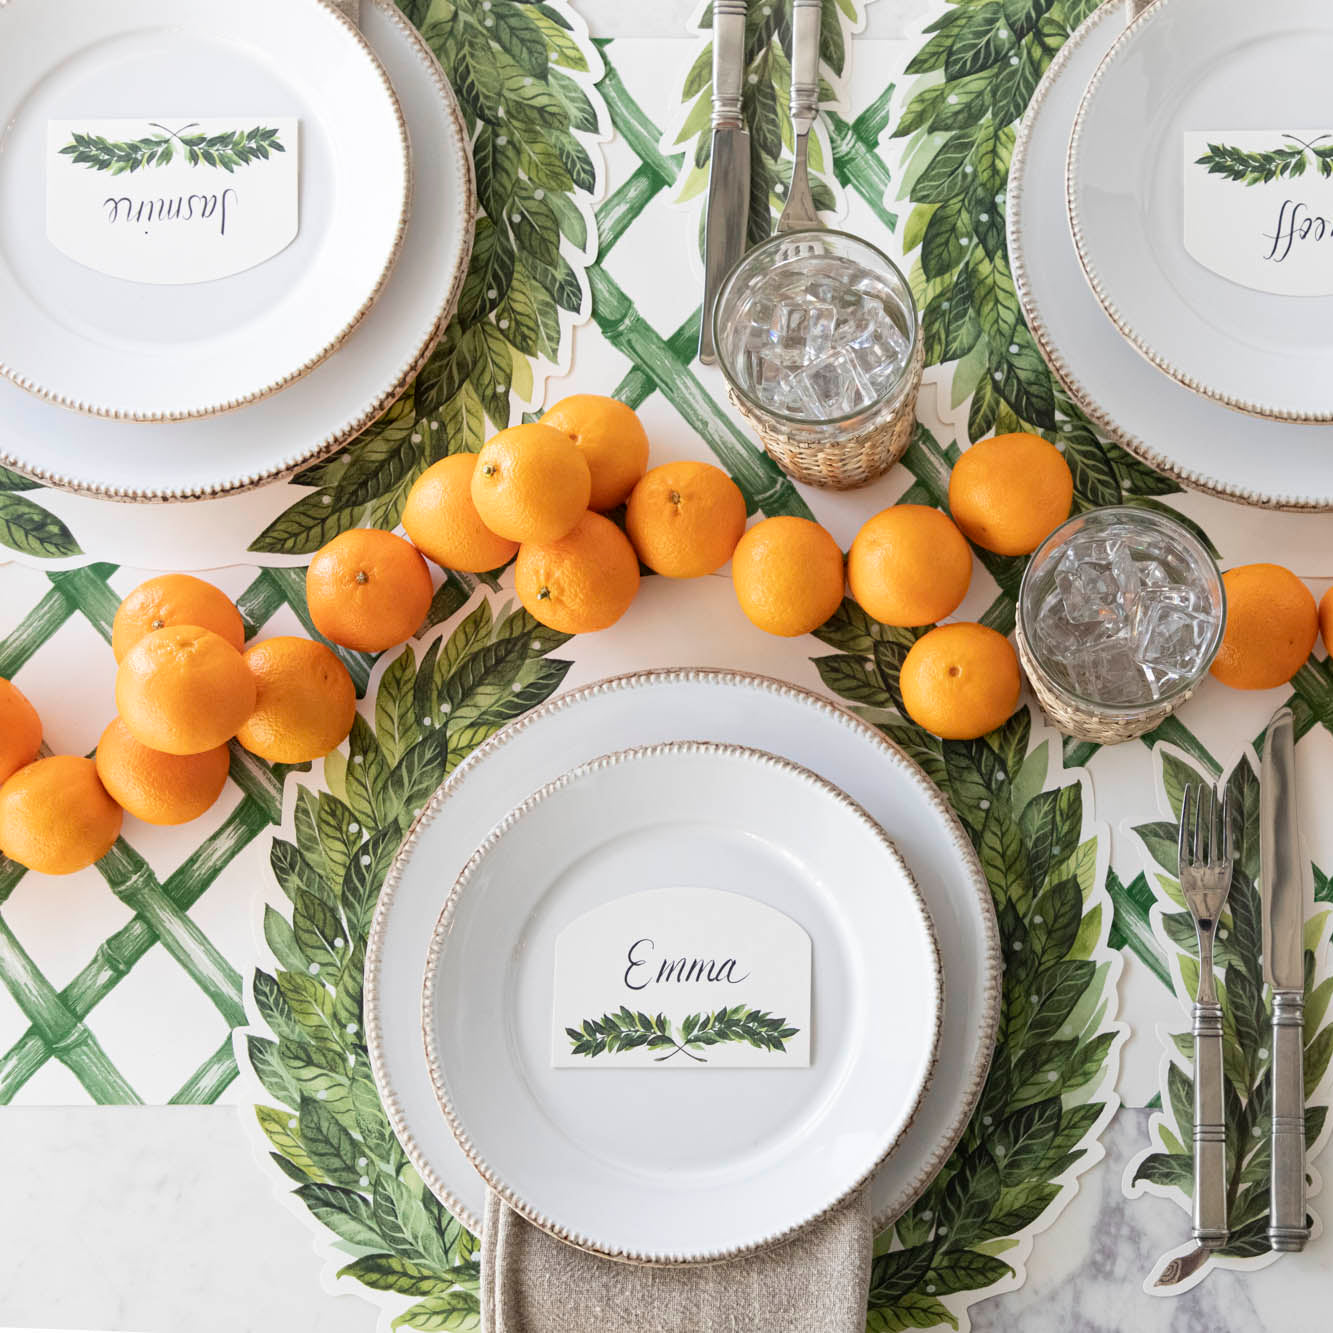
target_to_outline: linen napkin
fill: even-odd
[[[482,1333],[813,1333],[864,1333],[873,1241],[868,1187],[862,1187],[851,1200],[781,1245],[741,1259],[713,1264],[657,1267],[614,1261],[588,1253],[551,1236],[524,1219],[493,1192],[488,1192],[480,1253]]]

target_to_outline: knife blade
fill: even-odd
[[[1306,1224],[1303,1052],[1304,964],[1303,934],[1305,917],[1304,885],[1295,790],[1294,722],[1291,710],[1284,706],[1274,714],[1266,734],[1261,771],[1260,811],[1264,976],[1272,991],[1272,1145],[1269,1241],[1274,1250],[1301,1250],[1310,1234]]]
[[[747,0],[715,0],[713,11],[713,57],[712,136],[705,230],[705,285],[700,327],[699,358],[705,365],[714,363],[713,310],[723,279],[745,251],[748,228],[750,192],[750,143],[742,112],[746,12]]]

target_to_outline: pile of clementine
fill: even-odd
[[[347,670],[327,646],[304,638],[277,637],[245,647],[245,630],[239,610],[218,588],[190,575],[170,574],[147,580],[122,601],[112,626],[117,714],[102,733],[93,759],[63,754],[40,759],[41,724],[31,704],[10,681],[0,681],[0,851],[27,868],[60,875],[83,869],[105,855],[119,835],[124,813],[157,825],[178,825],[203,815],[221,796],[229,770],[231,739],[268,762],[301,763],[322,757],[347,738],[355,713],[355,689]]]

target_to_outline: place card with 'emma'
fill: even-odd
[[[755,899],[713,888],[675,887],[641,891],[603,904],[572,921],[556,939],[552,1020],[552,1065],[558,1068],[614,1069],[807,1068],[811,1060],[811,942],[805,930],[785,914]]]
[[[1265,293],[1295,296],[1333,295],[1333,130],[1193,131],[1184,133],[1183,239],[1186,250],[1196,261],[1231,282]]]
[[[295,118],[238,116],[229,118],[80,119],[48,122],[46,165],[46,232],[52,245],[78,263],[108,275],[137,283],[176,285],[210,282],[251,269],[289,247],[299,230],[299,123]]]

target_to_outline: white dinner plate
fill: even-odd
[[[469,140],[456,102],[433,52],[390,0],[363,0],[361,30],[393,81],[414,144],[414,207],[397,264],[377,301],[343,344],[311,372],[279,392],[228,413],[201,420],[147,425],[75,415],[41,400],[0,376],[0,462],[53,486],[108,499],[154,501],[206,498],[246,490],[291,473],[346,444],[385,411],[410,384],[453,314],[470,258],[475,202]]]
[[[1087,85],[1068,146],[1067,203],[1070,226],[1086,278],[1112,323],[1160,371],[1207,398],[1259,417],[1301,422],[1333,420],[1333,296],[1278,295],[1251,289],[1219,275],[1191,256],[1185,245],[1183,164],[1186,132],[1299,130],[1328,122],[1328,70],[1333,64],[1333,11],[1325,0],[1288,0],[1266,5],[1247,0],[1155,0],[1112,46]]]
[[[1016,139],[1009,176],[1007,202],[1008,254],[1025,320],[1053,370],[1088,417],[1134,455],[1187,486],[1246,504],[1296,511],[1333,510],[1333,427],[1270,421],[1237,413],[1188,389],[1157,370],[1125,341],[1104,315],[1082,275],[1063,206],[1068,139],[1082,93],[1102,57],[1124,29],[1124,8],[1120,0],[1108,0],[1065,43],[1037,87]]]
[[[608,1256],[658,1263],[729,1259],[782,1239],[846,1199],[875,1169],[917,1111],[937,1049],[941,987],[931,922],[907,867],[881,828],[847,796],[806,769],[758,750],[686,741],[619,752],[587,763],[540,789],[501,822],[463,869],[437,922],[425,975],[422,1016],[426,1052],[441,1107],[464,1152],[495,1191],[530,1221],[566,1241]],[[770,1050],[763,1068],[704,1068],[704,1047],[695,1063],[633,1068],[553,1068],[552,1041],[557,938],[572,924],[605,904],[676,885],[718,890],[762,903],[799,925],[810,939],[812,1012],[808,1066],[786,1065]],[[450,818],[447,795],[427,809],[404,852],[398,874],[438,880],[437,832]],[[613,1012],[636,996],[620,986],[607,1002]],[[681,1022],[698,1004],[680,991],[682,1010],[667,1019]]]
[[[609,752],[687,739],[764,749],[808,768],[856,800],[889,835],[911,869],[934,924],[946,986],[937,1065],[918,1114],[872,1179],[871,1200],[876,1226],[885,1227],[915,1200],[942,1167],[965,1128],[983,1087],[993,1047],[1002,975],[997,926],[988,885],[968,838],[936,788],[914,763],[869,725],[821,697],[769,678],[723,671],[665,670],[621,677],[583,687],[544,704],[485,743],[459,767],[436,798],[441,810],[431,826],[431,857],[408,857],[381,893],[367,948],[365,1006],[367,1040],[374,1074],[392,1126],[420,1174],[447,1207],[475,1232],[480,1230],[487,1186],[459,1147],[438,1105],[421,1037],[422,981],[434,928],[450,886],[474,851],[511,809],[573,767]]]
[[[407,220],[412,172],[407,128],[386,71],[355,25],[324,0],[12,0],[0,8],[0,123],[7,127],[0,159],[0,371],[18,385],[55,404],[101,417],[142,422],[176,421],[218,413],[274,393],[325,359],[370,309],[392,269]],[[44,199],[48,124],[81,117],[198,121],[213,117],[245,123],[292,117],[299,126],[299,231],[289,246],[255,267],[215,281],[169,285],[126,281],[78,263],[48,240]],[[193,167],[206,188],[215,176],[242,189],[244,172],[264,172],[267,162],[224,169],[204,162]],[[109,194],[150,189],[150,166],[108,179]]]

